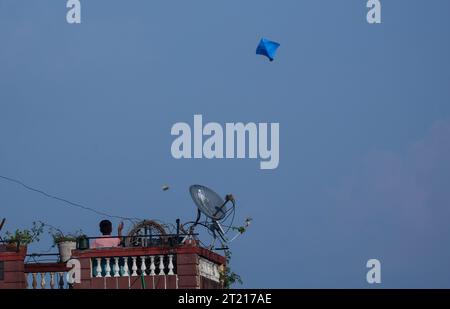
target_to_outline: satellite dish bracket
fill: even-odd
[[[228,200],[227,200],[219,207],[218,207],[216,211],[213,215],[214,217],[218,216],[216,215],[220,213],[218,212],[222,212],[222,210],[228,202]]]
[[[201,212],[198,208],[197,213],[197,217],[195,221],[194,225],[197,225],[201,217]]]

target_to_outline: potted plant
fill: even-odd
[[[88,236],[84,234],[80,234],[77,238],[77,247],[75,247],[79,250],[85,250],[90,248],[89,241],[89,240]]]
[[[72,254],[72,250],[75,250],[77,246],[77,238],[82,234],[81,230],[74,233],[63,233],[59,228],[50,227],[50,233],[53,239],[54,245],[58,247],[60,258],[60,262],[67,262],[70,258]]]
[[[17,229],[13,232],[7,231],[5,234],[6,236],[4,240],[6,244],[6,249],[9,251],[14,251],[19,252],[24,255],[26,255],[28,245],[35,241],[39,241],[39,238],[43,231],[44,224],[40,223],[33,222],[33,225],[31,229]]]

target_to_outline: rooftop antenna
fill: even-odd
[[[6,218],[3,218],[0,223],[0,231],[1,231],[6,221]],[[0,237],[0,241],[4,242],[3,241],[3,240],[1,236]]]

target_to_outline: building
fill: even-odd
[[[53,263],[25,262],[27,257],[34,255],[27,255],[27,247],[18,247],[0,243],[0,289],[57,289],[62,288],[85,289],[196,289],[223,288],[220,272],[225,268],[226,260],[223,256],[200,246],[197,241],[189,240],[181,244],[129,247],[101,248],[97,249],[73,250],[71,259],[66,263],[57,262]],[[67,278],[75,278],[77,282],[69,284]]]

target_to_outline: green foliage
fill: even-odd
[[[246,231],[246,228],[244,226],[233,228],[236,230],[240,233],[242,234],[243,233]]]
[[[231,262],[232,252],[229,250],[225,250],[226,264],[226,266],[222,269],[220,273],[220,277],[221,281],[226,289],[230,289],[232,285],[238,283],[238,284],[242,284],[243,282],[240,276],[241,275],[239,275],[232,271],[230,266]],[[233,231],[234,230],[237,231],[241,234],[245,233],[252,222],[252,218],[248,217],[245,221],[243,226],[235,226],[231,227]]]
[[[49,229],[49,233],[52,237],[53,239],[54,245],[56,245],[62,242],[76,242],[78,238],[86,237],[81,230],[79,230],[74,233],[65,233],[63,232],[59,229],[54,227],[50,227]]]
[[[38,241],[40,240],[39,236],[43,233],[44,225],[44,224],[40,222],[33,222],[33,225],[31,229],[22,229],[24,230],[17,229],[12,233],[8,231],[7,233],[6,231],[6,236],[5,241],[10,244],[17,244],[25,246],[30,244],[34,242],[34,241]]]
[[[232,253],[228,250],[226,250],[225,253],[226,261],[226,265],[220,274],[220,279],[223,284],[225,289],[230,289],[232,285],[237,283],[242,284],[243,282],[240,276],[231,270],[230,265]]]
[[[252,220],[252,218],[247,218],[245,221],[244,225],[242,226],[236,227],[232,227],[233,230],[237,231],[241,234],[242,234],[247,231],[248,228]]]

